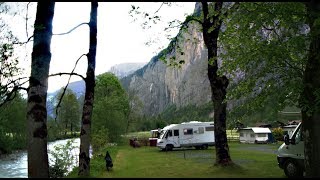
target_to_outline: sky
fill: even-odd
[[[178,18],[182,22],[187,15],[191,14],[194,10],[195,2],[182,2],[174,4],[169,7],[165,5],[161,6],[162,2],[100,2],[98,9],[98,18],[97,22],[98,26],[96,64],[95,74],[97,75],[106,72],[114,65],[122,63],[137,62],[149,62],[153,56],[154,56],[169,44],[169,40],[165,36],[164,28],[168,26],[168,22]],[[74,67],[76,61],[82,54],[86,54],[89,49],[89,27],[85,25],[78,28],[69,34],[65,35],[53,35],[51,43],[51,49],[52,57],[50,65],[50,74],[62,72],[71,72]],[[53,23],[53,34],[63,33],[68,31],[79,24],[85,22],[89,22],[90,10],[90,2],[56,2]],[[151,14],[155,12],[161,7],[157,14],[161,17],[162,22],[157,24],[146,30],[142,28],[141,24],[143,21],[137,16],[138,20],[134,22],[129,13],[131,9],[131,5],[140,6],[140,9]],[[48,92],[52,92],[66,85],[68,76],[50,77],[49,80]],[[85,56],[78,62],[75,72],[84,76],[87,68],[87,60]],[[20,39],[26,39],[26,27],[23,18],[19,21],[15,21],[18,28],[16,30],[19,35],[23,38]],[[34,24],[36,3],[32,3],[29,7],[28,15],[30,19],[27,24],[30,26]],[[31,60],[30,56],[32,48],[32,43],[29,43],[29,50],[26,55],[23,66],[25,68],[28,74]],[[149,39],[157,41],[150,46],[144,45]],[[29,26],[28,33],[29,37],[33,32],[33,28]],[[177,29],[171,32],[172,37],[178,33]],[[80,78],[75,76],[70,82],[80,80]]]

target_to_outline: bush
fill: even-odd
[[[100,129],[92,133],[91,138],[91,144],[93,151],[94,152],[101,148],[101,147],[106,146],[109,141],[108,134],[108,129]]]
[[[278,127],[279,128],[274,128],[272,132],[272,133],[274,137],[277,141],[283,141],[283,139],[284,133],[282,128]]]
[[[57,145],[54,146],[54,150],[53,151],[49,151],[49,153],[51,156],[50,161],[53,163],[49,163],[49,177],[52,178],[58,178],[66,176],[74,162],[74,161],[76,157],[70,152],[76,147],[72,145],[74,140],[68,140],[66,144],[64,145],[61,144]]]

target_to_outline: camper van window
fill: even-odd
[[[214,126],[209,126],[205,127],[205,130],[208,131],[214,131]]]
[[[258,134],[258,137],[266,137],[267,134]]]
[[[301,127],[296,134],[295,139],[295,143],[300,143],[298,142],[303,141],[302,133],[301,132]]]
[[[198,130],[199,134],[203,134],[204,132],[204,127],[199,127]]]
[[[172,135],[172,130],[168,130],[168,136],[171,137]]]
[[[179,130],[177,129],[178,130],[174,130],[174,136],[179,136]]]
[[[183,129],[184,135],[192,135],[193,133],[193,129],[191,128],[185,128],[187,129]]]

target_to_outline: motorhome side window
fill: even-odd
[[[179,130],[177,129],[178,130],[174,130],[174,136],[179,136]]]
[[[209,126],[205,127],[205,130],[208,131],[214,131],[214,126]]]
[[[185,128],[184,130],[183,128],[184,135],[192,135],[193,133],[193,129],[191,128]]]
[[[205,133],[204,132],[204,127],[199,127],[198,129],[198,133],[201,134]]]

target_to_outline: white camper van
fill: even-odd
[[[213,122],[209,122],[189,121],[191,122],[186,122],[179,124],[172,124],[165,127],[161,130],[160,136],[157,141],[157,147],[158,147],[163,150],[172,150],[173,148],[190,147],[194,147],[197,149],[206,149],[209,147],[207,146],[212,146],[215,144],[214,133],[214,124]]]
[[[304,144],[301,129],[301,123],[299,123],[299,124],[291,135],[290,137],[287,133],[284,138],[284,142],[279,148],[277,152],[277,159],[279,167],[284,170],[286,176],[291,177],[302,177],[305,170],[304,165]]]

